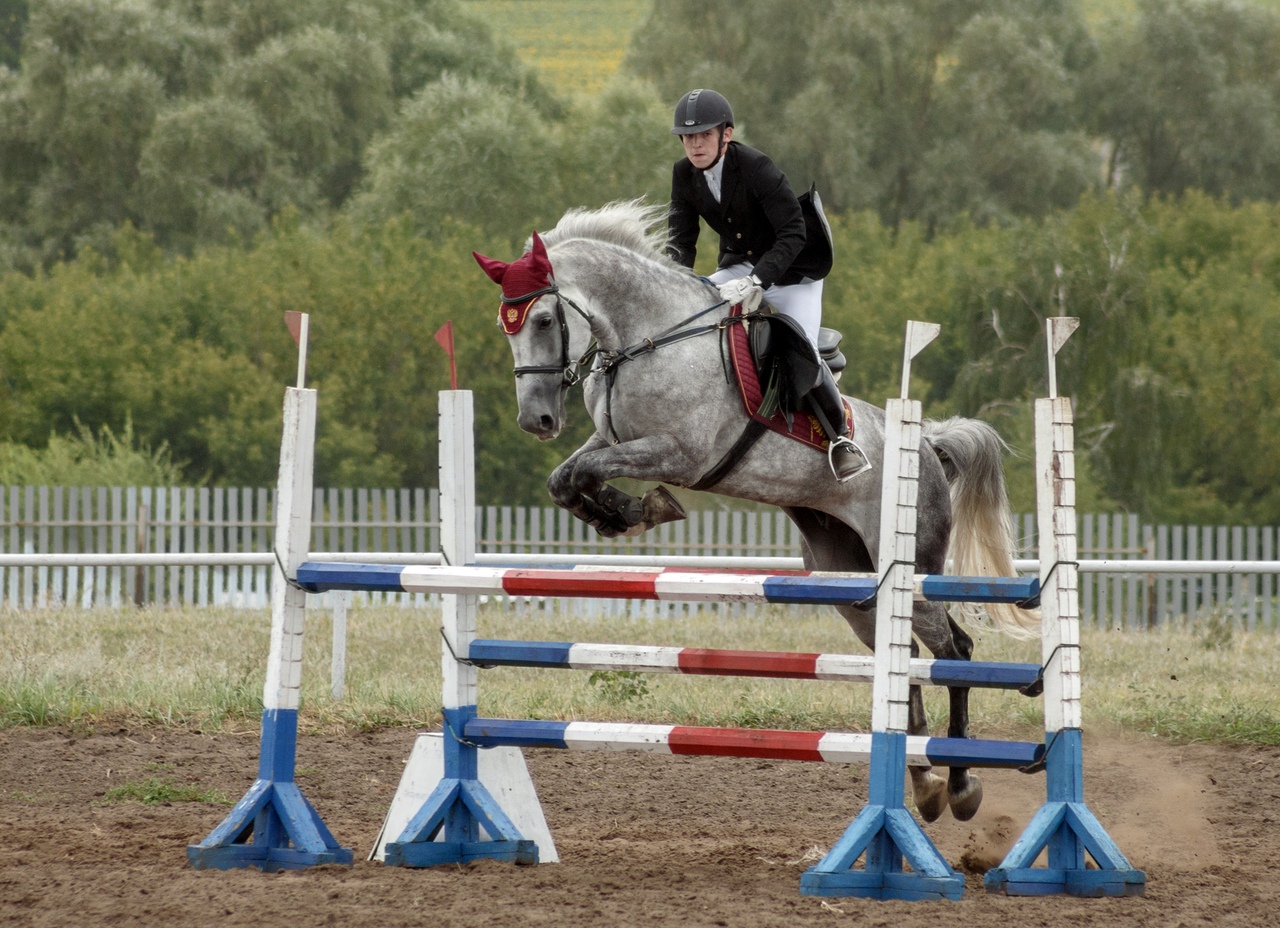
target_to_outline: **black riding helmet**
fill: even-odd
[[[733,110],[726,98],[714,90],[704,89],[695,89],[685,94],[680,100],[675,108],[674,123],[671,133],[675,135],[697,134],[722,125],[734,126]]]

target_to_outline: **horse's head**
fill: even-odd
[[[503,288],[498,321],[507,337],[514,356],[519,427],[544,441],[558,436],[566,420],[565,397],[569,387],[578,379],[577,363],[570,351],[570,329],[565,313],[565,303],[581,314],[581,309],[562,295],[553,277],[551,262],[541,238],[534,232],[532,249],[515,262],[505,263],[473,252],[474,257],[491,279]]]

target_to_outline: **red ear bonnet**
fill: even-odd
[[[509,264],[473,252],[473,256],[491,279],[502,286],[502,303],[499,313],[499,321],[505,334],[513,335],[520,331],[525,321],[529,308],[538,297],[554,290],[551,264],[544,244],[535,230],[532,249],[517,260]]]

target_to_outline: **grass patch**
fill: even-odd
[[[268,649],[270,618],[267,612],[208,608],[29,612],[0,614],[0,725],[94,727],[108,722],[214,731],[257,728]],[[1280,745],[1280,637],[1269,631],[1248,632],[1211,619],[1191,628],[1156,631],[1083,630],[1085,729],[1105,727],[1182,742]],[[844,731],[870,730],[870,687],[842,682],[617,672],[588,673],[519,668],[484,670],[479,709],[485,716]],[[439,615],[436,608],[356,605],[348,615],[347,682],[343,700],[330,698],[331,620],[327,610],[311,610],[305,641],[301,725],[307,731],[356,731],[395,727],[438,728],[441,689]],[[865,653],[842,620],[830,610],[774,607],[665,616],[644,605],[639,614],[592,617],[560,610],[512,609],[482,606],[478,626],[483,637],[829,653]],[[1042,702],[1011,691],[974,689],[971,694],[971,732],[975,737],[1037,739],[1043,729]],[[1014,641],[986,632],[975,634],[977,660],[1039,662],[1039,643]],[[926,703],[934,734],[946,733],[947,692],[926,689]]]
[[[176,785],[153,776],[144,781],[127,783],[104,792],[102,803],[133,802],[149,805],[184,802],[197,802],[227,805],[233,804],[227,795],[217,790],[207,790],[192,786]]]

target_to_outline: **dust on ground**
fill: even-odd
[[[233,801],[243,795],[257,769],[258,733],[203,735],[168,730],[124,729],[87,735],[45,728],[0,731],[0,925],[49,926],[145,925],[170,926],[372,925],[487,926],[735,926],[880,925],[900,928],[1019,926],[1280,926],[1280,812],[1280,751],[1085,736],[1086,802],[1148,881],[1145,898],[1014,898],[985,893],[980,872],[997,863],[1044,799],[1044,776],[984,770],[986,803],[973,822],[959,823],[947,816],[924,829],[951,864],[969,873],[961,902],[885,902],[800,896],[799,877],[842,833],[866,800],[866,768],[846,765],[611,753],[526,752],[561,863],[525,868],[493,862],[412,871],[365,862],[416,736],[408,730],[301,738],[297,782],[342,844],[355,849],[356,866],[269,874],[254,870],[196,872],[187,865],[185,846],[202,840],[227,814],[228,806],[198,801],[158,805],[103,801],[108,789],[150,781],[220,792]]]

